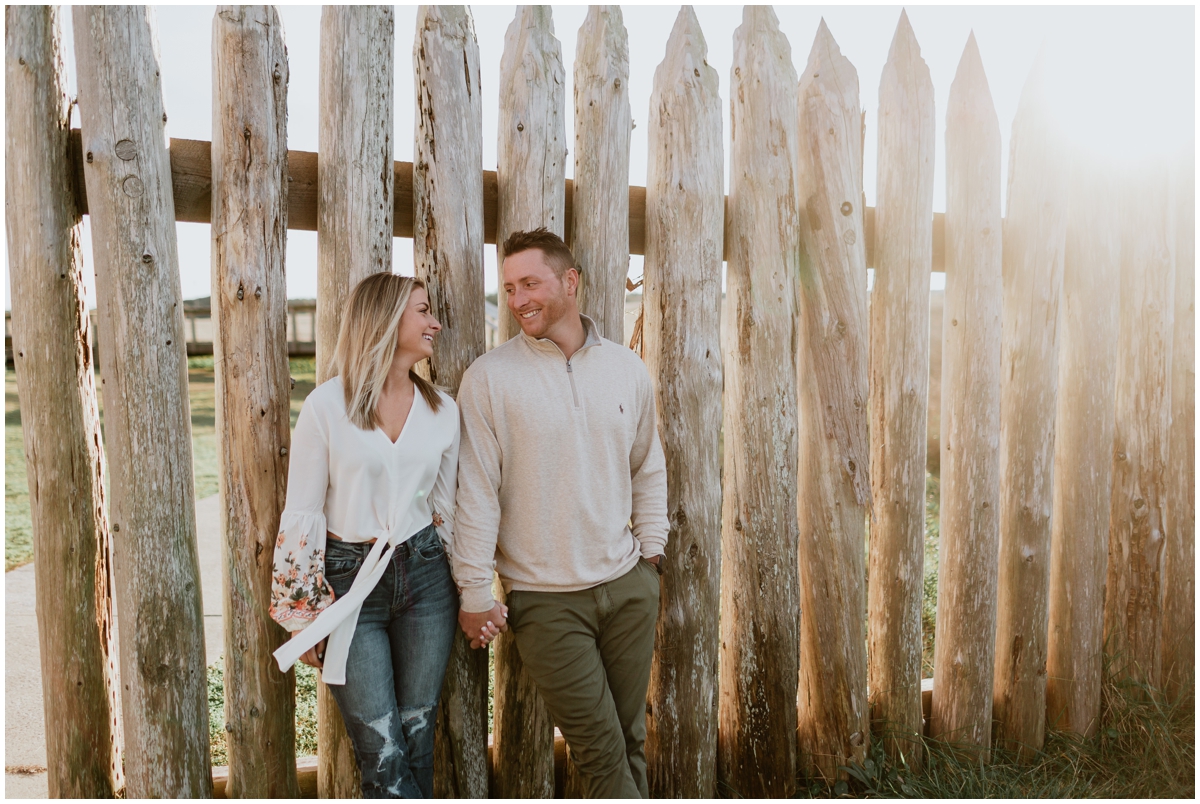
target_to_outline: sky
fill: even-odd
[[[1055,89],[1059,122],[1075,149],[1090,151],[1115,169],[1144,157],[1194,147],[1195,91],[1195,12],[1193,6],[910,6],[906,9],[934,83],[937,127],[934,210],[945,210],[944,140],[946,99],[969,32],[977,37],[1001,129],[1003,175],[1007,176],[1009,135],[1023,86],[1040,49],[1044,55],[1048,78]],[[874,205],[878,86],[901,6],[808,5],[775,7],[798,74],[802,73],[820,20],[824,18],[842,51],[857,68],[861,106],[866,112],[864,188],[868,205]],[[216,6],[157,6],[156,14],[169,137],[211,140],[211,23]],[[654,73],[680,6],[623,6],[623,18],[629,34],[631,111],[636,125],[632,138],[629,183],[646,183],[647,117]],[[319,6],[280,6],[289,56],[288,143],[290,149],[317,151]],[[499,91],[497,80],[505,32],[514,15],[514,5],[473,5],[472,10],[480,51],[483,98],[483,168],[495,169]],[[411,57],[417,7],[395,6],[394,159],[412,161],[415,101]],[[707,41],[709,61],[721,79],[726,168],[728,176],[729,86],[733,32],[741,22],[742,6],[701,5],[695,8]],[[208,296],[211,272],[208,225],[178,223],[181,288],[184,299]],[[289,298],[311,298],[316,296],[316,233],[290,231],[286,266]],[[588,7],[553,5],[553,19],[565,69],[566,143],[573,144],[572,77],[577,32]],[[400,240],[394,247],[396,272],[412,274],[412,241]],[[83,239],[88,305],[96,305],[87,219]],[[494,246],[485,246],[485,290],[496,290]],[[66,14],[66,59],[72,95],[75,91],[70,14]],[[630,276],[642,274],[641,257],[631,257]],[[567,177],[572,176],[573,155],[567,155]]]

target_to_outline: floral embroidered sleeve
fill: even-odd
[[[327,490],[329,461],[328,442],[320,417],[309,400],[303,406],[292,436],[286,504],[281,518],[274,552],[271,613],[272,618],[288,631],[298,631],[310,624],[331,601],[331,590],[324,577],[324,562],[327,528],[324,509]]]

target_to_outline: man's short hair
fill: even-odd
[[[529,231],[514,231],[502,244],[502,253],[506,257],[532,249],[541,250],[546,262],[560,280],[569,269],[574,268],[581,272],[575,261],[571,251],[562,238],[544,227],[540,227]]]

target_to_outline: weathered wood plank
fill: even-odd
[[[862,199],[862,134],[857,75],[822,20],[799,85],[799,194],[804,211],[800,216],[800,333],[798,349],[799,472],[798,477],[799,561],[801,599],[798,751],[802,771],[831,780],[841,775],[837,766],[865,758],[869,737],[866,679],[864,529],[871,498],[867,425],[868,383],[868,330]]]
[[[1175,696],[1192,687],[1195,677],[1195,277],[1195,178],[1193,153],[1180,160],[1180,166],[1173,175],[1173,195],[1176,212],[1174,319],[1171,386],[1171,424],[1166,509],[1166,540],[1163,577],[1163,686],[1169,695]]]
[[[1017,752],[1024,761],[1041,749],[1044,740],[1047,636],[1055,414],[1058,379],[1058,320],[1065,242],[1066,202],[1066,150],[1059,144],[1049,119],[1040,60],[1024,87],[1012,129],[1006,216],[1003,229],[1002,371],[1000,449],[1001,493],[996,648],[993,690],[996,744]]]
[[[933,85],[906,13],[902,11],[880,82],[877,196],[875,242],[877,260],[870,311],[870,408],[872,501],[868,578],[868,682],[872,723],[890,755],[916,770],[922,764],[921,661],[921,606],[924,574],[925,482],[929,364],[930,265],[932,261],[932,208],[934,185],[935,119]]]
[[[105,512],[103,452],[83,284],[79,221],[70,184],[68,78],[63,62],[62,26],[59,6],[7,6],[5,10],[6,115],[22,124],[9,127],[5,145],[6,227],[11,288],[13,356],[17,375],[35,557],[36,605],[45,726],[48,793],[53,798],[111,798],[123,786],[118,727],[111,577],[112,545]]]
[[[413,49],[414,82],[417,103],[413,189],[415,224],[413,247],[416,276],[425,281],[433,312],[444,327],[435,342],[428,376],[455,396],[464,370],[486,349],[485,334],[483,246],[482,120],[479,51],[471,13],[466,6],[420,6]],[[442,691],[435,743],[434,795],[451,798],[486,798],[488,793],[487,741],[488,650],[470,650],[464,636],[457,632]]]
[[[287,94],[289,70],[281,20],[272,6],[221,6],[213,16],[213,44],[212,241],[212,293],[216,421],[223,543],[225,720],[229,770],[228,797],[295,797],[298,792],[295,768],[294,673],[281,674],[271,655],[288,636],[269,616],[273,552],[286,493],[290,423],[290,397],[285,270],[287,195]]]
[[[86,6],[73,8],[75,46],[97,294],[110,496],[109,512],[114,536],[114,570],[119,629],[126,782],[128,797],[208,797],[211,793],[205,654],[195,527],[191,433],[175,221],[153,12],[145,6]]]
[[[1161,683],[1163,566],[1168,446],[1171,423],[1171,389],[1175,275],[1175,210],[1172,205],[1168,170],[1164,164],[1148,164],[1128,180],[1123,194],[1119,326],[1117,357],[1115,420],[1112,454],[1112,484],[1104,617],[1104,649],[1109,660],[1107,670],[1113,679],[1129,679],[1157,688]]]
[[[930,709],[929,736],[967,747],[977,747],[986,760],[991,744],[998,540],[1002,261],[1001,248],[1001,145],[999,125],[974,34],[969,37],[950,90],[946,126],[946,260],[948,268],[942,334],[940,537],[933,694]]]
[[[1100,717],[1104,595],[1111,485],[1120,272],[1120,227],[1118,186],[1100,167],[1077,158],[1071,168],[1063,278],[1058,400],[1056,417],[1047,660],[1047,720],[1049,727],[1088,736],[1094,733]]]
[[[719,626],[715,613],[720,603],[721,482],[717,434],[722,424],[722,359],[720,337],[721,260],[724,227],[722,131],[718,75],[706,62],[707,46],[693,8],[685,5],[678,14],[653,81],[648,126],[647,248],[644,293],[644,355],[654,388],[667,474],[667,500],[670,525],[648,696],[646,754],[651,797],[713,797],[716,791]]]
[[[623,341],[625,284],[629,268],[629,194],[627,184],[632,123],[628,93],[629,75],[628,39],[619,6],[592,6],[578,32],[574,76],[575,139],[573,201],[571,246],[582,277],[579,298],[580,311],[594,319],[601,335],[617,342]]]
[[[394,13],[391,6],[323,6],[321,22],[319,105],[320,109],[317,218],[318,222],[317,383],[323,382],[333,374],[333,362],[344,304],[355,284],[374,272],[391,271],[394,185],[391,133],[393,128],[393,63]],[[360,797],[361,787],[353,750],[336,704],[324,683],[318,685],[318,784],[321,797]]]
[[[720,684],[718,770],[722,782],[743,797],[791,797],[796,787],[796,700],[799,656],[796,491],[796,297],[799,239],[796,193],[798,137],[797,78],[789,45],[770,6],[745,6],[742,25],[734,31],[734,54],[730,80],[731,124],[727,289],[721,325],[724,356],[724,488],[721,528]]]

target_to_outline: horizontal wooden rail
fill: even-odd
[[[211,144],[206,141],[171,138],[170,150],[176,221],[211,223]],[[288,152],[290,180],[288,206],[288,229],[315,231],[317,227],[317,153],[292,150]],[[413,194],[413,167],[411,162],[395,161],[394,166],[394,236],[412,238],[414,229]],[[646,189],[640,186],[629,186],[629,253],[644,255]],[[495,244],[497,223],[497,176],[495,171],[483,170],[483,178],[485,242]],[[71,131],[71,155],[74,171],[74,191],[79,211],[85,215],[88,210],[83,170],[84,158],[79,129]],[[931,271],[944,272],[944,213],[935,213],[933,220],[933,256]],[[874,266],[874,208],[866,207],[864,211],[864,229],[867,265]],[[573,181],[567,178],[565,197],[565,230],[569,239],[572,229],[573,207]]]

